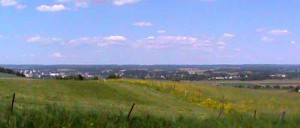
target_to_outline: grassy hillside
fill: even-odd
[[[0,71],[0,78],[19,78],[15,75],[5,73],[1,73]]]
[[[198,83],[186,82],[181,83],[175,82],[147,81],[137,80],[113,80],[104,82],[100,81],[64,81],[17,79],[0,79],[0,127],[81,127],[183,127],[295,127],[300,126],[299,105],[300,107],[299,94],[281,91],[276,91],[254,90],[234,88],[213,87],[207,82],[196,82]],[[10,113],[9,108],[11,103],[12,95],[15,91],[16,95],[16,100],[14,108],[14,113]],[[129,120],[126,118],[127,114],[133,103],[137,103]],[[279,120],[280,113],[284,110],[287,112],[285,122]],[[257,116],[254,120],[253,111],[257,109]]]

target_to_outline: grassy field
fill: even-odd
[[[300,84],[300,79],[286,79],[278,80],[280,79],[276,79],[272,80],[261,80],[251,81],[247,81],[231,80],[226,80],[216,81],[214,82],[229,83],[258,83],[263,84],[268,83],[283,84]]]
[[[214,87],[212,82],[180,82],[158,81],[128,80],[90,81],[66,81],[44,80],[16,79],[0,79],[0,127],[41,127],[45,128],[50,127],[78,128],[91,127],[296,127],[300,127],[300,108],[300,94],[285,91],[267,90],[257,90],[228,87]],[[16,94],[16,100],[13,113],[10,112],[11,101],[14,91]],[[130,119],[127,119],[127,114],[133,103],[137,103],[136,104]],[[285,121],[280,120],[281,111],[286,111]],[[255,119],[253,114],[255,110],[258,112]]]
[[[19,78],[15,75],[3,73],[0,73],[0,78]]]

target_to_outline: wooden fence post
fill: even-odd
[[[185,97],[187,97],[187,91],[185,89]]]
[[[217,118],[219,121],[219,119],[221,116],[223,112],[223,108],[222,108],[219,113]]]
[[[281,113],[280,120],[281,122],[285,122],[285,119],[286,111],[284,111]]]
[[[221,116],[224,110],[224,104],[222,104],[222,107],[218,115],[217,120],[218,118],[218,121]]]
[[[256,119],[257,110],[255,110],[254,113],[254,119]]]
[[[14,104],[15,100],[15,92],[13,95],[11,106],[11,113],[13,113]]]
[[[222,104],[221,109],[218,115],[217,119],[219,119],[221,115],[222,115],[225,108],[225,96],[223,96],[221,100]]]
[[[135,104],[134,102],[127,116],[127,119],[130,119],[130,116],[134,108]]]

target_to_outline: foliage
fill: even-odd
[[[80,74],[77,75],[78,80],[84,80],[84,77]]]
[[[5,68],[0,67],[0,73],[4,73],[11,74],[21,77],[25,77],[25,75],[21,73],[13,71],[13,70]]]
[[[112,75],[110,75],[106,78],[109,79],[118,79],[122,78],[114,74]]]

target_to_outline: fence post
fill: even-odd
[[[281,113],[280,120],[281,122],[285,122],[285,119],[286,111],[284,111]]]
[[[15,100],[15,92],[13,95],[11,106],[11,113],[13,113],[14,104]]]
[[[217,120],[218,118],[218,121],[221,116],[224,110],[224,104],[223,102],[222,107],[218,115]]]
[[[218,115],[217,119],[221,118],[220,117],[223,113],[225,106],[225,96],[223,96],[221,100],[222,104],[221,109]]]
[[[254,119],[256,119],[257,110],[255,110],[254,113]]]
[[[187,97],[187,91],[185,89],[185,97]]]
[[[127,116],[127,119],[130,119],[130,116],[134,108],[135,104],[134,102]]]
[[[219,113],[217,118],[219,121],[219,119],[221,116],[223,112],[223,108],[222,108]]]

